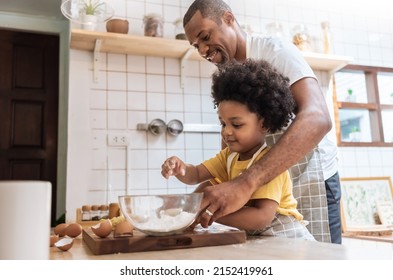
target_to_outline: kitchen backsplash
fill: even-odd
[[[70,172],[68,178],[69,186],[82,184],[87,188],[76,197],[96,203],[116,200],[118,195],[126,193],[175,193],[192,191],[193,187],[187,187],[173,178],[168,181],[162,178],[160,172],[161,164],[168,156],[176,155],[191,163],[197,163],[216,154],[220,147],[220,137],[218,133],[196,133],[184,132],[177,136],[168,134],[154,135],[150,132],[137,130],[137,124],[147,124],[157,117],[167,122],[176,118],[186,124],[218,124],[217,116],[210,97],[210,75],[216,69],[212,64],[201,61],[188,61],[185,70],[185,79],[184,88],[180,88],[180,61],[176,59],[156,57],[146,57],[117,54],[104,54],[100,56],[98,83],[93,82],[93,74],[90,53],[72,50],[70,78],[70,95],[76,94],[75,99],[70,96],[70,108],[74,100],[77,106],[87,106],[81,115],[75,109],[75,119],[71,116],[69,123],[69,166],[90,175],[85,178]],[[107,135],[125,135],[129,140],[129,148],[108,146]],[[69,195],[75,198],[71,187],[67,189]]]
[[[220,137],[218,133],[193,133],[185,132],[176,137],[168,134],[154,135],[149,132],[137,130],[137,124],[142,123],[148,124],[151,120],[158,118],[168,122],[173,119],[178,119],[187,124],[219,124],[210,97],[210,75],[216,69],[210,63],[199,61],[188,61],[185,70],[185,87],[180,86],[180,63],[179,59],[102,53],[99,60],[98,84],[93,81],[92,52],[70,50],[69,104],[67,170],[67,197],[66,201],[67,219],[74,219],[74,210],[84,204],[101,204],[117,200],[117,196],[123,194],[192,192],[193,187],[186,187],[175,179],[165,180],[160,173],[161,164],[168,156],[177,155],[187,162],[196,164],[216,154],[220,147]],[[345,1],[334,0],[325,2],[308,0],[281,0],[271,1],[249,0],[243,1],[228,1],[240,23],[250,27],[255,33],[266,33],[265,25],[276,20],[282,24],[285,38],[290,39],[291,29],[298,24],[305,24],[314,38],[313,42],[316,52],[322,48],[322,31],[320,23],[326,20],[330,22],[334,54],[352,56],[355,64],[360,64],[393,67],[393,23],[385,8],[376,13],[369,12],[373,2],[369,1],[363,6],[357,1],[355,6],[351,6]],[[142,19],[145,14],[153,12],[164,16],[164,38],[175,38],[175,28],[173,22],[183,14],[192,1],[168,0],[133,1],[127,0],[107,0],[115,10],[115,17],[128,19],[130,23],[130,34],[143,35]],[[344,177],[373,176],[393,176],[393,148],[339,148],[340,173]],[[129,140],[129,148],[108,146],[107,135],[126,135]],[[331,104],[331,97],[328,84],[324,81],[323,88]],[[317,73],[321,80],[325,80],[326,73]],[[106,26],[100,25],[97,30],[104,31]]]

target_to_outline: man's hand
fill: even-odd
[[[212,186],[206,186],[203,190],[204,195],[201,207],[202,210],[198,219],[202,227],[206,228],[219,218],[234,212],[243,207],[248,201],[255,189],[239,176],[235,180]]]

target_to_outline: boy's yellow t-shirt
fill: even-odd
[[[260,199],[264,198],[273,200],[278,203],[277,213],[288,216],[293,215],[297,220],[301,221],[303,217],[296,208],[297,206],[297,202],[292,193],[292,183],[289,172],[285,171],[268,183],[258,188],[252,195],[251,199]],[[216,156],[202,163],[208,170],[215,179],[219,182],[225,182],[233,179],[240,175],[247,167],[251,159],[244,161],[238,161],[238,155],[234,157],[231,164],[230,171],[230,178],[228,177],[227,166],[228,157],[231,153],[229,149],[225,148],[219,152]],[[265,148],[256,158],[256,162],[267,152],[269,148]]]

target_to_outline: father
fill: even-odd
[[[217,185],[204,188],[204,198],[201,206],[206,210],[201,217],[201,223],[204,228],[220,217],[233,212],[244,206],[258,186],[265,184],[287,169],[291,172],[294,188],[294,194],[298,202],[298,209],[310,223],[308,228],[317,240],[326,242],[341,243],[340,197],[341,193],[336,158],[336,146],[325,137],[332,125],[325,99],[314,73],[305,61],[302,55],[294,45],[276,38],[251,36],[246,34],[239,25],[229,6],[223,0],[196,0],[190,6],[183,19],[183,25],[190,44],[196,48],[201,56],[218,66],[222,65],[233,59],[243,61],[247,58],[264,59],[271,63],[275,68],[290,79],[291,90],[297,105],[294,120],[285,131],[278,134],[271,135],[268,144],[272,146],[271,150],[258,162],[234,180]]]

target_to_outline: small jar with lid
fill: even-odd
[[[99,210],[100,211],[99,214],[99,218],[102,219],[108,219],[109,211],[109,206],[107,205],[100,205]]]
[[[91,208],[91,220],[96,221],[100,220],[99,219],[99,205],[92,205]]]
[[[120,207],[118,203],[110,203],[109,206],[109,212],[108,217],[109,219],[120,216]]]
[[[91,219],[91,206],[89,205],[83,205],[81,211],[82,209],[82,218],[81,216],[82,221],[90,221]]]
[[[144,27],[144,35],[150,37],[163,37],[163,21],[162,17],[158,14],[152,13],[145,15],[143,19]]]
[[[311,42],[311,37],[307,29],[303,24],[300,24],[295,26],[292,30],[292,42],[297,46],[299,50],[304,51],[312,51]]]

